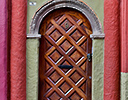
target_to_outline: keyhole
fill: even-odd
[[[65,27],[68,28],[69,27],[68,23],[65,23]]]

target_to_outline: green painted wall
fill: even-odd
[[[104,58],[103,60],[104,56],[104,40],[102,39],[94,39],[93,42],[93,53],[92,68],[92,100],[103,100],[103,82],[104,68]]]
[[[38,100],[38,55],[39,49],[38,51],[39,45],[38,39],[27,39],[27,100]]]
[[[103,31],[103,26],[104,12],[104,0],[81,0],[83,1],[92,8],[92,9],[98,17],[100,22],[101,22],[102,28]]]
[[[128,73],[123,73],[122,71],[121,76],[121,100],[128,100]]]
[[[29,28],[31,20],[34,15],[35,12],[43,5],[47,2],[49,1],[47,0],[28,0],[28,5],[27,20],[27,33],[29,33]],[[83,1],[91,7],[98,17],[102,25],[103,28],[104,11],[103,9],[104,1],[104,0],[81,0]],[[30,6],[29,2],[30,3],[31,2],[36,2],[36,5],[34,6]]]

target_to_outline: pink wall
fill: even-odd
[[[26,31],[27,9],[27,0],[12,0],[12,18],[11,27],[12,25],[11,34],[11,100],[26,100]]]
[[[104,100],[119,100],[120,98],[120,16],[119,18],[120,10],[120,4],[119,0],[104,0],[104,25],[105,41],[105,46],[104,67]]]
[[[2,100],[6,100],[7,98],[7,78],[6,80],[7,74],[6,76],[7,72],[7,40],[6,42],[7,38],[6,40],[7,36],[7,11],[6,0],[0,0],[0,99]]]

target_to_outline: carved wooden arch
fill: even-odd
[[[92,33],[91,38],[104,38],[104,34],[102,34],[101,24],[100,24],[99,20],[96,15],[90,7],[85,3],[81,1],[77,0],[54,0],[50,1],[44,5],[37,11],[32,19],[30,27],[30,35],[29,33],[27,37],[29,38],[30,36],[30,38],[33,37],[40,37],[39,30],[40,25],[44,17],[48,15],[47,14],[51,12],[56,9],[67,7],[67,8],[71,8],[77,10],[86,16],[86,17],[89,21],[91,25],[92,29]]]

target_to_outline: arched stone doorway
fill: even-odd
[[[40,8],[35,14],[35,15],[32,20],[30,27],[30,34],[27,35],[28,39],[30,38],[32,39],[36,39],[41,37],[41,35],[39,33],[40,26],[42,21],[48,14],[57,9],[63,8],[67,8],[74,9],[80,12],[89,20],[92,30],[92,35],[89,36],[93,39],[93,49],[92,66],[92,100],[101,99],[103,98],[103,65],[103,42],[104,34],[102,32],[100,24],[98,19],[92,10],[84,3],[80,1],[76,0],[77,1],[71,0],[54,0],[49,2]],[[35,75],[37,75],[36,84],[37,87],[38,85],[38,69],[37,72]],[[28,78],[27,82],[29,83],[29,74],[31,74],[30,72],[28,75],[27,73]],[[27,91],[32,91],[28,89],[27,89]]]

